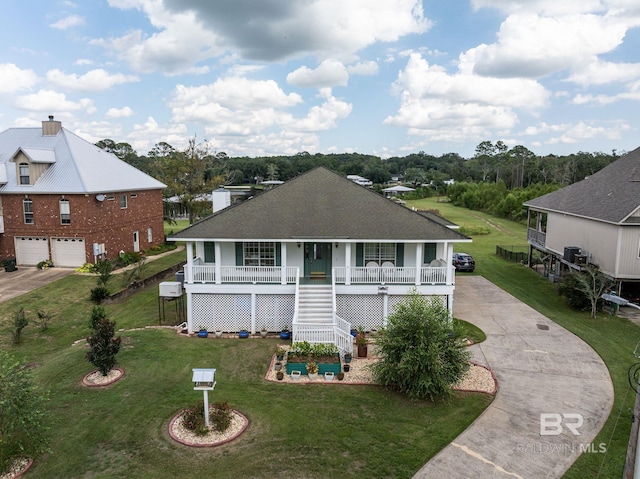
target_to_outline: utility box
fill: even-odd
[[[161,282],[159,286],[159,296],[162,297],[173,297],[173,298],[182,296],[182,283],[178,282]]]
[[[564,256],[563,254],[564,260],[565,260],[570,263],[575,263],[575,256],[580,254],[581,250],[581,248],[576,246],[568,246],[564,248]]]

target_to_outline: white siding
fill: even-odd
[[[622,278],[632,278],[637,279],[640,275],[640,225],[636,226],[631,226],[619,227],[620,235],[620,241],[618,267],[617,277]]]

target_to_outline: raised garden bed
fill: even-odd
[[[318,366],[318,373],[322,375],[327,372],[334,372],[336,375],[341,369],[340,357],[336,348],[332,345],[317,344],[313,346],[306,342],[293,344],[291,349],[287,354],[286,369],[287,375],[296,370],[301,372],[301,374],[308,374],[306,365],[311,361],[315,361]]]

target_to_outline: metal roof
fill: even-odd
[[[7,181],[0,189],[0,193],[96,193],[126,191],[160,189],[165,188],[164,184],[89,142],[62,128],[58,134],[46,136],[42,134],[42,128],[12,128],[0,133],[0,164],[6,167]],[[19,185],[16,176],[16,167],[11,161],[20,149],[34,162],[50,164],[34,185]]]
[[[353,240],[426,242],[439,241],[470,242],[469,238],[443,225],[402,206],[323,167],[319,167],[294,178],[275,188],[253,198],[219,211],[173,236],[177,240],[217,239],[222,240],[298,240],[310,238],[340,242]]]

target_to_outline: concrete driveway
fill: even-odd
[[[604,454],[607,445],[591,443],[608,418],[613,404],[614,394],[611,379],[604,363],[591,347],[574,335],[480,276],[457,275],[453,315],[479,326],[486,333],[487,340],[472,347],[475,360],[494,370],[499,388],[495,400],[473,424],[417,472],[414,478],[498,478],[560,478],[584,450],[589,454]]]
[[[43,270],[33,267],[18,266],[18,270],[11,272],[6,272],[3,267],[0,271],[0,303],[18,296],[63,277],[73,273],[74,268],[64,268],[56,267]]]

